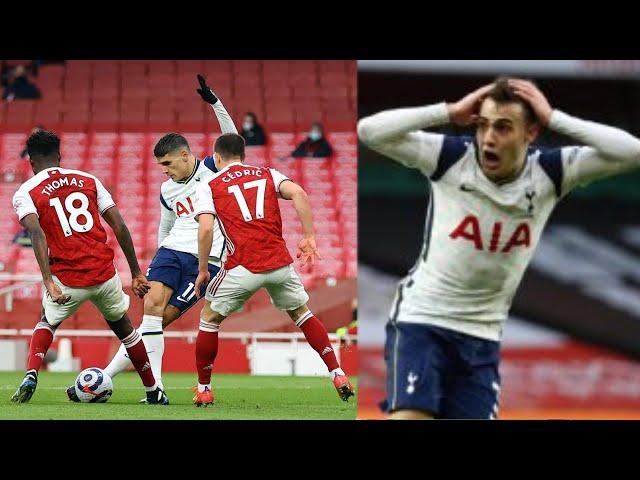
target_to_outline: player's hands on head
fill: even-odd
[[[553,110],[544,94],[530,81],[518,79],[510,79],[508,82],[509,86],[513,89],[514,93],[530,104],[541,124],[547,126],[549,123],[551,116]]]
[[[195,290],[196,298],[201,298],[201,290],[203,286],[207,286],[210,280],[210,274],[207,270],[206,272],[199,272],[194,285]]]
[[[299,242],[298,247],[298,251],[296,256],[300,259],[300,264],[303,266],[309,263],[312,265],[314,265],[316,259],[321,259],[321,257],[316,246],[315,237],[305,237]]]
[[[202,99],[206,102],[213,105],[218,101],[218,99],[211,89],[207,84],[205,79],[202,75],[198,74],[197,78],[200,85],[200,88],[195,91],[202,97]]]
[[[146,278],[142,273],[139,274],[132,277],[132,290],[139,298],[143,298],[150,289],[151,285]]]
[[[457,102],[448,105],[449,114],[451,121],[458,125],[465,126],[472,124],[477,120],[477,116],[483,100],[493,87],[493,83],[483,86],[467,95]]]
[[[60,305],[63,305],[70,301],[71,296],[67,294],[63,294],[59,286],[52,281],[45,284],[47,291],[48,296],[50,297],[52,301]]]

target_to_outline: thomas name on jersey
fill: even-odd
[[[59,179],[57,179],[48,184],[44,186],[41,192],[44,195],[50,196],[54,191],[63,186],[77,186],[80,188],[84,188],[84,180],[73,177],[69,181],[69,177],[66,176]],[[50,174],[54,174],[53,170]]]

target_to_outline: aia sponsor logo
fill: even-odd
[[[525,222],[518,224],[513,232],[503,232],[503,224],[500,222],[495,222],[492,228],[490,238],[488,245],[484,242],[478,218],[473,215],[467,215],[460,223],[449,235],[451,239],[456,240],[460,239],[471,242],[477,250],[483,250],[487,249],[490,252],[495,252],[508,253],[513,249],[517,247],[522,247],[529,248],[531,241],[531,234],[529,224]],[[508,235],[508,239],[503,248],[499,250],[498,248],[504,235]]]

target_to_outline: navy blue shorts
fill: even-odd
[[[147,279],[150,281],[157,281],[162,283],[173,289],[173,293],[168,303],[174,306],[180,310],[181,314],[197,303],[194,287],[196,278],[198,273],[198,259],[194,255],[161,247],[158,250],[151,263],[147,272]],[[209,264],[209,271],[212,279],[216,276],[219,270],[219,267]],[[201,288],[201,297],[205,296],[206,284]]]
[[[385,360],[387,371],[387,398],[380,406],[386,412],[407,409],[428,411],[436,418],[461,419],[488,419],[497,418],[500,381],[498,366],[500,358],[500,342],[487,340],[446,329],[428,325],[399,322],[388,322],[386,328]]]

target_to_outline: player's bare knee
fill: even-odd
[[[306,304],[305,304],[295,309],[287,311],[288,314],[295,324],[299,327],[307,320],[313,315]]]
[[[162,324],[163,330],[180,317],[181,313],[179,309],[171,305],[167,305],[163,312],[162,319]]]
[[[434,419],[433,414],[429,412],[421,410],[412,410],[408,409],[406,410],[397,410],[391,413],[388,418],[390,420],[430,420]]]
[[[200,316],[201,321],[208,324],[215,325],[220,325],[226,317],[215,311],[208,309],[203,309]]]
[[[108,325],[117,337],[122,340],[132,333],[134,329],[128,316],[129,315],[124,314],[119,320],[115,321],[107,321]]]
[[[160,295],[152,295],[151,291],[145,296],[144,303],[144,315],[151,315],[160,317],[164,317],[164,312],[163,297]]]

